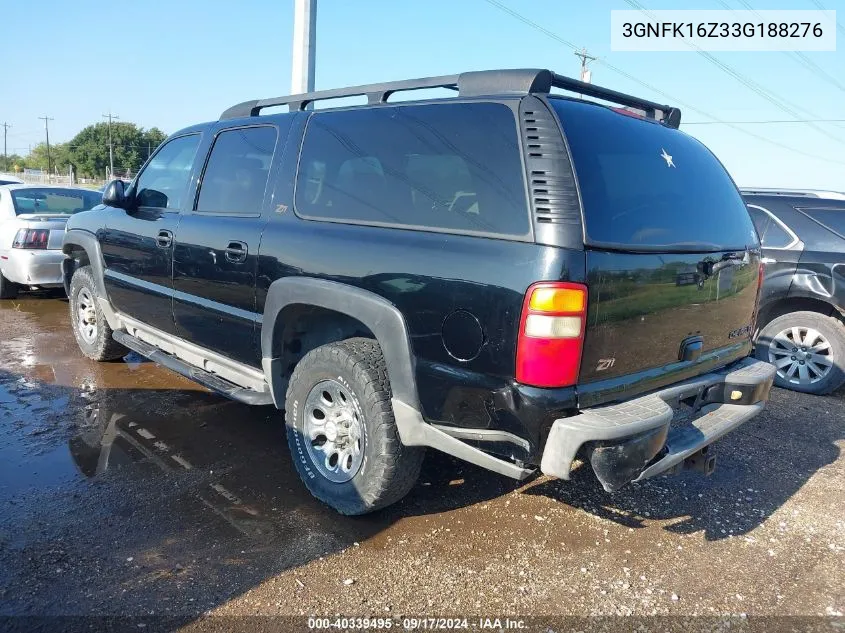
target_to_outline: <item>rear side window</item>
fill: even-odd
[[[182,205],[182,198],[185,194],[189,182],[195,156],[200,140],[200,134],[193,134],[175,138],[163,144],[138,177],[135,187],[137,206],[172,209],[179,209]]]
[[[716,158],[698,141],[676,130],[586,102],[554,99],[552,103],[560,118],[570,149],[583,203],[587,240],[592,244],[650,251],[701,251],[740,250],[759,242],[742,198],[726,171]]]
[[[202,178],[196,210],[203,212],[220,212],[238,214],[260,214],[277,136],[276,128],[269,126],[228,130],[220,132],[215,141]]]
[[[801,208],[800,210],[804,213],[841,237],[845,238],[845,209],[821,208]]]
[[[748,205],[749,212],[759,235],[762,246],[770,248],[788,248],[796,239],[786,231],[774,218],[768,211],[754,205]]]
[[[310,118],[303,143],[296,183],[295,206],[298,214],[308,218],[374,225],[412,226],[445,231],[525,236],[530,232],[526,193],[514,115],[507,106],[491,103],[466,103],[417,106],[396,106],[313,114]]]

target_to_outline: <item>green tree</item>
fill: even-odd
[[[146,130],[130,122],[112,122],[111,127],[111,135],[115,173],[135,173],[154,149],[166,138],[163,132],[155,128]],[[103,122],[86,127],[68,143],[70,147],[69,160],[75,166],[77,175],[83,177],[104,178],[109,166],[109,123]]]
[[[2,165],[2,171],[10,173],[13,173],[16,164],[21,171],[26,166],[26,162],[24,158],[17,154],[13,153],[6,156],[6,161]]]
[[[50,144],[49,163],[52,168],[54,173],[57,171],[61,173],[66,172],[72,161],[68,144]],[[41,143],[32,148],[25,160],[25,167],[33,169],[40,169],[46,172],[48,169],[48,156],[46,143]]]

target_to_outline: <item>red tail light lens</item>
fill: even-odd
[[[573,385],[577,382],[580,367],[586,318],[587,298],[587,287],[582,284],[563,282],[540,282],[529,287],[523,305],[516,355],[516,380],[521,383],[541,387],[561,387]]]
[[[17,233],[12,245],[13,248],[28,249],[47,249],[48,245],[50,229],[20,229]]]

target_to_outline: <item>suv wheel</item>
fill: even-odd
[[[775,383],[780,387],[813,394],[826,394],[835,390],[845,382],[845,326],[837,319],[814,312],[800,311],[781,316],[768,323],[761,331],[757,341],[756,356],[775,365],[777,369]]]
[[[125,356],[129,351],[112,338],[112,331],[97,300],[96,287],[90,265],[76,269],[71,280],[69,299],[71,322],[74,334],[79,347],[83,354],[92,360],[101,361],[113,360]]]
[[[408,493],[417,479],[424,454],[424,448],[403,446],[400,441],[390,401],[391,389],[381,348],[374,340],[354,338],[319,347],[306,354],[296,366],[290,381],[286,397],[285,414],[288,442],[296,469],[310,492],[317,498],[343,514],[356,515],[368,513],[396,502]]]
[[[3,276],[1,271],[0,273],[0,300],[7,299],[13,299],[17,297],[19,288],[18,285],[10,281]]]

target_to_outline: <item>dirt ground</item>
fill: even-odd
[[[116,363],[96,364],[82,357],[69,330],[66,301],[58,297],[29,295],[0,304],[0,614],[0,628],[55,630],[61,621],[50,616],[169,616],[166,627],[205,630],[234,627],[245,615],[403,618],[424,616],[471,617],[470,628],[480,628],[480,618],[547,616],[695,616],[703,629],[707,616],[735,616],[734,623],[763,616],[808,616],[793,631],[818,623],[845,628],[845,392],[818,398],[774,389],[768,411],[717,443],[718,469],[709,479],[693,473],[632,485],[615,494],[604,493],[587,467],[576,470],[570,483],[538,477],[520,484],[429,451],[418,485],[402,503],[376,514],[358,518],[341,517],[308,496],[291,466],[279,412],[230,402],[134,355]],[[305,630],[305,620],[252,619],[250,631],[272,622],[294,623]],[[146,621],[122,621],[131,630],[147,627]]]

